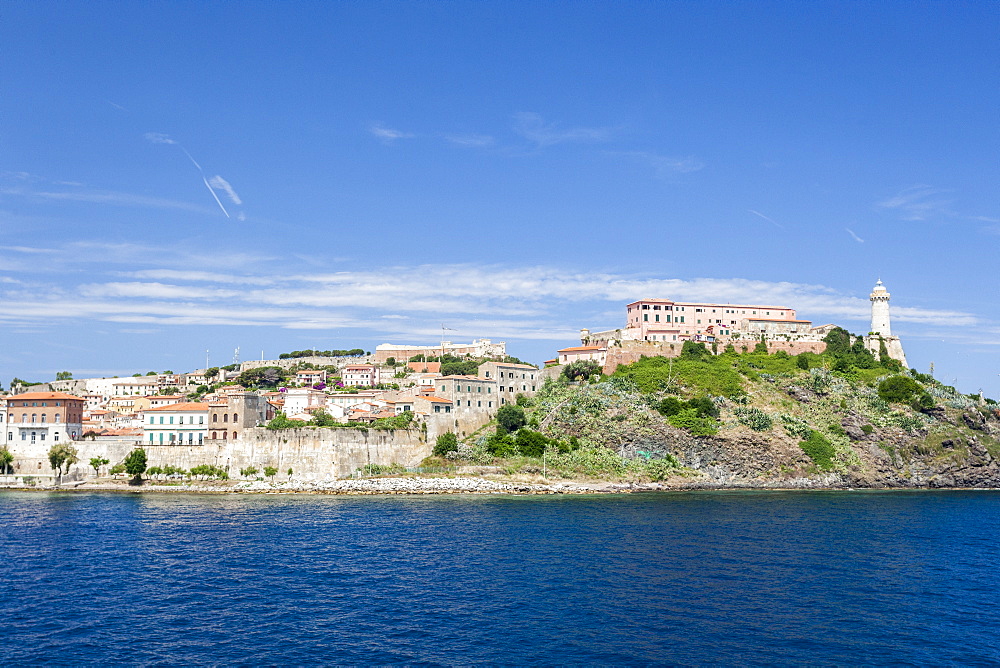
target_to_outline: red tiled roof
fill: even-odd
[[[182,402],[159,407],[147,409],[146,412],[170,412],[193,411],[208,411],[209,407],[209,404],[200,402]]]
[[[599,351],[607,348],[603,348],[600,346],[596,346],[592,345],[590,346],[579,346],[566,348],[558,350],[559,353],[566,352],[586,351],[588,350]]]
[[[22,394],[7,397],[7,401],[17,400],[21,401],[28,400],[68,400],[85,401],[83,398],[65,393],[59,392],[30,392]]]

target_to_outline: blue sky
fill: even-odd
[[[636,3],[63,3],[35,2],[0,6],[0,292],[0,379],[50,380],[62,369],[81,377],[197,367],[231,362],[236,346],[244,359],[304,348],[347,348],[439,340],[443,323],[451,340],[505,339],[512,354],[538,363],[577,341],[578,329],[621,327],[625,302],[646,297],[777,303],[797,308],[801,318],[868,331],[868,293],[879,276],[891,291],[894,331],[901,335],[911,364],[967,391],[1000,396],[1000,158],[1000,4],[982,2]]]

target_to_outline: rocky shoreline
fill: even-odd
[[[0,490],[74,493],[83,492],[228,494],[280,494],[365,495],[549,495],[572,494],[621,494],[655,492],[708,491],[769,491],[876,490],[891,491],[957,489],[978,490],[999,488],[988,481],[965,485],[943,485],[935,480],[923,485],[901,480],[893,484],[874,485],[835,474],[821,476],[763,480],[734,479],[724,482],[712,478],[679,476],[660,482],[638,482],[587,480],[505,479],[477,476],[416,476],[306,481],[190,481],[167,483],[147,480],[140,485],[133,485],[123,480],[96,480],[68,482],[58,486],[0,484]]]

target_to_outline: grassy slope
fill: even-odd
[[[574,436],[579,448],[561,453],[555,443],[547,449],[544,465],[550,475],[617,479],[660,480],[676,475],[730,480],[767,482],[834,472],[855,484],[905,484],[958,469],[990,464],[991,456],[1000,457],[1000,423],[994,409],[926,377],[916,375],[921,391],[932,396],[936,407],[920,412],[905,404],[884,402],[876,389],[880,380],[893,375],[915,376],[909,372],[882,368],[858,368],[826,356],[809,355],[810,370],[799,369],[796,358],[778,355],[730,353],[696,359],[649,358],[622,368],[612,377],[580,384],[550,383],[526,407],[530,427],[564,443]],[[719,410],[716,436],[696,437],[672,425],[654,408],[665,396],[711,398]],[[541,472],[543,464],[538,457],[508,457],[498,461],[486,447],[487,429],[462,446],[462,458],[470,462],[500,464],[509,472]],[[822,465],[812,460],[799,445],[813,431],[832,447],[832,457]]]

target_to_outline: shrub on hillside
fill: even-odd
[[[733,411],[740,423],[745,425],[756,431],[769,431],[773,426],[773,420],[767,413],[755,407],[738,407]]]
[[[454,452],[458,450],[458,440],[456,435],[451,432],[447,432],[438,436],[433,451],[433,455],[438,456],[445,456],[450,452]]]
[[[675,427],[689,431],[694,436],[706,436],[715,435],[718,431],[718,426],[714,419],[703,417],[699,417],[697,409],[691,408],[687,408],[667,418],[668,423]]]
[[[832,444],[824,437],[819,432],[811,431],[809,437],[799,443],[800,447],[821,470],[829,470],[833,468],[833,458],[835,454],[835,450]]]
[[[880,382],[878,386],[878,393],[880,398],[890,403],[909,403],[923,391],[922,387],[914,380],[908,377],[896,375],[888,378]]]
[[[602,366],[595,361],[591,360],[577,360],[565,366],[561,372],[561,376],[569,381],[586,380],[594,376],[599,376],[602,372]]]

